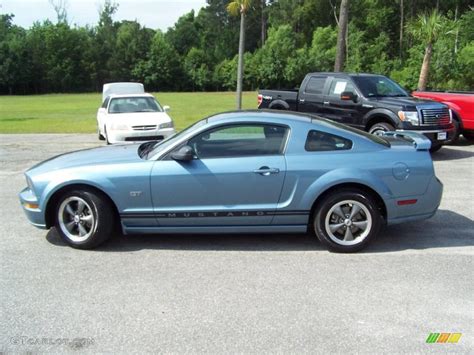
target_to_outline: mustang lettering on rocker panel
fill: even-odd
[[[236,217],[269,216],[276,216],[299,215],[309,215],[309,211],[300,210],[302,211],[295,210],[293,211],[227,211],[222,211],[218,212],[212,211],[186,212],[167,212],[145,213],[124,213],[120,214],[121,218],[128,218],[126,219],[135,218],[196,218],[203,217],[201,218],[214,217]]]

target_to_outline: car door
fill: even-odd
[[[325,111],[324,116],[332,120],[345,124],[360,128],[362,125],[361,101],[354,84],[349,78],[333,77],[329,85],[329,89],[324,101]],[[359,97],[355,102],[352,100],[342,100],[340,95],[344,92],[351,92]]]
[[[328,75],[313,75],[308,78],[305,83],[302,83],[302,87],[299,94],[298,101],[298,111],[312,113],[317,114],[321,114],[324,108],[323,104],[324,98],[324,91]]]
[[[226,124],[198,134],[185,143],[194,150],[195,158],[189,161],[176,161],[169,156],[155,163],[151,175],[151,190],[154,210],[159,226],[179,226],[183,227],[233,225],[237,226],[270,224],[280,196],[286,172],[286,164],[283,153],[290,129],[284,126],[268,124]]]

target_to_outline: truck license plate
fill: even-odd
[[[447,133],[445,132],[439,132],[437,135],[437,139],[440,140],[446,140],[447,138]]]

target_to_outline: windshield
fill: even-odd
[[[352,76],[353,81],[354,81],[362,93],[366,97],[404,97],[409,96],[405,90],[399,85],[390,79],[384,76]]]
[[[156,100],[152,97],[122,97],[118,98],[113,98],[110,103],[108,112],[111,114],[129,113],[140,112],[161,112],[163,111],[161,107]]]
[[[160,152],[171,146],[178,141],[188,133],[193,131],[201,126],[207,122],[207,118],[201,120],[197,122],[185,129],[172,135],[165,139],[159,142],[152,144],[150,142],[144,143],[139,147],[139,153],[140,157],[146,159],[151,158]]]

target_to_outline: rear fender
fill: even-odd
[[[306,191],[301,203],[301,209],[310,210],[314,202],[322,193],[335,186],[348,183],[359,184],[370,188],[376,192],[385,203],[386,200],[393,199],[393,193],[385,183],[381,179],[371,172],[366,170],[350,168],[342,168],[327,172],[311,184]]]
[[[287,110],[289,110],[290,106],[289,105],[286,101],[279,99],[272,101],[269,106],[269,109],[273,109],[278,107],[282,107]]]

